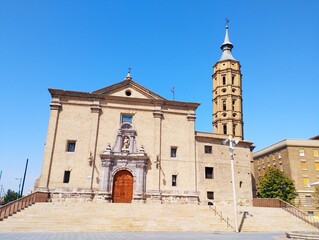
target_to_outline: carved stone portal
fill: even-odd
[[[114,179],[116,174],[122,171],[128,171],[133,177],[133,197],[132,201],[141,201],[145,200],[147,166],[149,158],[144,151],[144,149],[142,146],[140,152],[138,152],[136,141],[137,134],[130,123],[123,123],[117,133],[117,137],[113,148],[112,149],[109,143],[105,151],[100,155],[101,159],[102,170],[100,174],[100,191],[105,197],[107,201],[111,202],[113,198]]]

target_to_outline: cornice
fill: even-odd
[[[271,152],[277,151],[277,150],[289,147],[319,147],[319,140],[311,140],[293,139],[285,139],[281,141],[271,145],[258,151],[253,154],[254,158],[261,157],[261,156],[269,154]]]
[[[56,89],[52,89],[50,88],[48,89],[53,99],[54,97],[58,98],[65,97],[81,99],[94,99],[99,100],[103,99],[103,96],[96,94],[94,94],[86,92],[81,92],[64,90]]]
[[[103,95],[92,93],[72,91],[61,90],[57,89],[48,89],[51,94],[52,98],[66,98],[82,100],[98,100],[102,103],[104,102],[108,102],[126,104],[129,102],[130,104],[147,105],[152,105],[150,106],[158,105],[171,108],[177,109],[196,110],[201,103],[187,102],[175,101],[163,99],[153,99],[135,98],[131,97],[111,96]]]
[[[227,135],[215,133],[203,132],[196,131],[195,133],[195,137],[196,141],[203,142],[216,142],[216,141],[222,145],[222,141],[228,138],[228,136]],[[249,147],[249,148],[253,147],[253,143],[249,141],[245,140],[240,140],[238,146],[241,147],[239,146]],[[237,138],[235,137],[235,139],[239,139]]]

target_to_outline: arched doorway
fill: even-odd
[[[131,202],[133,198],[133,178],[132,174],[128,171],[127,170],[124,170],[117,172],[114,177],[113,186],[113,190],[112,199],[114,203],[131,203]]]

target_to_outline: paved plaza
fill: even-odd
[[[83,232],[61,233],[53,233],[46,232],[42,233],[0,233],[0,239],[3,240],[74,240],[72,239],[81,240],[115,240],[119,239],[140,240],[168,240],[172,239],[181,240],[197,239],[202,240],[247,240],[268,240],[273,239],[278,240],[287,239],[285,233],[232,233],[210,232]]]

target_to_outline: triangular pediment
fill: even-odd
[[[128,97],[146,99],[153,99],[164,100],[164,98],[155,93],[148,89],[140,85],[132,80],[125,80],[123,81],[118,83],[98,90],[92,92],[92,94],[98,94],[104,96],[109,96]]]

